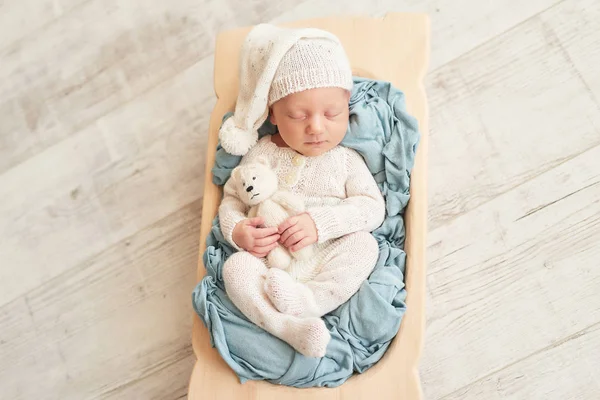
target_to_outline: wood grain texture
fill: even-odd
[[[210,93],[202,92],[203,96],[191,94],[195,88],[204,86],[210,78],[203,70],[209,63],[200,63],[165,86],[157,88],[139,99],[97,121],[92,125],[5,173],[0,176],[0,213],[5,216],[0,221],[0,228],[6,238],[0,244],[0,251],[6,261],[0,265],[0,277],[6,284],[0,295],[0,305],[83,262],[92,255],[112,245],[182,207],[201,196],[203,160],[197,155],[206,148],[206,128],[208,111],[212,106],[213,100]],[[15,264],[23,268],[15,272]],[[27,251],[34,246],[35,252]]]
[[[29,36],[34,36],[47,25],[66,15],[88,0],[3,0],[0,4],[0,50],[17,41]]]
[[[588,92],[595,100],[600,105],[600,75],[597,67],[600,63],[600,40],[597,34],[600,30],[600,3],[593,0],[581,0],[577,1],[566,1],[539,16],[544,26],[547,39],[552,42],[562,50],[565,56],[580,75],[586,86]]]
[[[518,26],[432,73],[428,78],[428,91],[432,112],[432,159],[430,228],[436,228],[490,200],[496,196],[556,166],[587,149],[600,143],[600,109],[588,87],[588,83],[574,66],[558,41],[548,36],[549,22],[544,21],[546,14],[551,15],[558,11],[553,8],[530,20],[527,24]],[[572,18],[569,25],[574,29],[579,25],[579,19]],[[595,39],[600,46],[600,37]]]
[[[600,390],[600,381],[596,373],[600,368],[600,359],[597,354],[600,347],[600,324],[598,323],[590,327],[565,338],[538,352],[516,364],[510,365],[494,374],[484,378],[456,392],[444,397],[443,400],[498,399],[570,399],[589,400],[596,399]]]
[[[427,205],[426,200],[427,122],[427,106],[423,84],[429,53],[429,19],[423,14],[387,14],[383,19],[361,17],[329,18],[294,22],[293,26],[316,27],[330,31],[339,37],[346,50],[353,69],[369,76],[388,80],[405,92],[408,111],[418,119],[421,136],[415,167],[411,176],[411,200],[406,212],[406,225],[407,237],[405,247],[407,255],[406,277],[407,293],[407,310],[398,335],[381,361],[364,374],[352,377],[341,387],[330,389],[299,389],[279,386],[260,381],[249,382],[241,386],[233,372],[210,346],[209,333],[196,316],[194,325],[193,340],[195,353],[198,359],[191,378],[189,399],[219,399],[223,398],[254,399],[308,398],[315,399],[360,399],[377,390],[381,398],[389,399],[402,398],[421,399],[421,389],[417,369],[423,334],[424,316],[425,249]],[[241,43],[250,28],[222,33],[219,37],[215,57],[215,88],[218,100],[211,119],[207,159],[207,165],[213,165],[220,121],[225,111],[233,108],[239,86],[237,68]],[[206,274],[201,259],[205,247],[204,242],[221,197],[221,191],[210,181],[210,169],[206,169],[198,278]],[[385,51],[394,43],[395,52]]]
[[[214,38],[216,30],[269,19],[291,4],[291,0],[279,1],[277,6],[266,8],[260,3],[250,3],[239,0],[204,3],[192,0],[178,0],[175,5],[157,1],[152,2],[149,8],[146,3],[94,0],[85,3],[46,28],[42,34],[29,37],[0,50],[0,92],[4,95],[0,99],[0,132],[0,173],[34,155],[85,127],[97,119],[212,54],[214,47]]]
[[[427,13],[431,20],[431,51],[430,70],[434,70],[491,39],[516,25],[523,23],[533,16],[561,1],[557,0],[537,0],[524,2],[519,0],[504,0],[500,2],[485,2],[473,0],[407,0],[401,1],[391,0],[358,1],[332,0],[309,0],[275,18],[274,22],[288,22],[305,18],[319,18],[335,15],[368,15],[380,17],[389,12],[414,12]]]
[[[428,311],[426,348],[421,369],[428,396],[439,398],[507,365],[511,364],[591,325],[600,320],[600,271],[597,267],[600,250],[600,145],[496,198],[466,215],[457,218],[451,223],[431,232],[429,251],[431,260],[428,284],[429,302],[438,305]],[[450,374],[445,371],[461,370],[461,374]]]
[[[103,398],[178,398],[186,393],[193,356],[189,336],[192,308],[189,300],[194,282],[200,219],[201,201],[197,200],[145,229],[106,249],[89,260],[1,308],[0,382],[3,388],[2,398],[13,399],[78,399],[96,396]],[[21,377],[35,373],[37,385],[32,385]]]

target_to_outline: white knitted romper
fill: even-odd
[[[243,251],[233,254],[224,265],[223,274],[226,290],[231,300],[251,321],[290,344],[300,352],[308,356],[323,356],[329,339],[329,333],[320,317],[347,301],[367,278],[375,266],[378,256],[378,244],[370,232],[380,226],[385,216],[385,203],[378,186],[360,155],[353,150],[338,146],[318,157],[306,157],[289,148],[280,148],[266,135],[242,159],[241,164],[252,162],[262,155],[278,161],[276,171],[281,187],[292,192],[304,200],[308,213],[314,221],[318,234],[314,258],[308,262],[294,260],[287,272],[274,268],[268,268],[265,262]],[[246,207],[237,197],[225,194],[219,210],[220,224],[224,236],[232,246],[241,251],[232,239],[232,232],[237,223],[246,218]]]

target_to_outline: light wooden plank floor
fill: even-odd
[[[421,371],[426,399],[598,399],[600,393],[600,147],[600,4],[594,0],[509,0],[490,2],[471,0],[282,1],[204,0],[144,1],[90,0],[4,0],[0,5],[0,399],[183,399],[194,358],[190,342],[192,312],[189,295],[194,287],[208,118],[213,105],[212,70],[214,40],[218,30],[269,21],[279,22],[344,13],[382,15],[387,11],[428,12],[432,19],[431,69],[426,82],[430,105],[430,217],[427,328]]]

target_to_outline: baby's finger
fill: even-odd
[[[294,245],[290,248],[290,251],[294,252],[298,251],[302,249],[310,244],[310,238],[308,237],[306,237]]]
[[[281,236],[277,234],[273,234],[273,235],[263,238],[256,239],[254,242],[255,246],[261,247],[270,245],[277,242]]]
[[[265,254],[260,253],[253,251],[249,251],[249,253],[255,257],[259,258],[263,258],[267,255]]]
[[[295,216],[290,218],[289,218],[281,224],[280,223],[278,231],[280,234],[282,233],[289,228],[297,224],[298,220],[299,219]]]
[[[279,243],[275,242],[268,245],[260,246],[255,245],[252,249],[254,251],[260,253],[267,253],[279,245],[277,244]]]
[[[289,236],[285,242],[283,242],[284,246],[288,247],[289,248],[296,244],[302,240],[306,237],[306,235],[303,231],[299,231]]]
[[[251,226],[259,226],[263,224],[264,222],[264,218],[262,217],[255,217],[247,220],[247,224]]]
[[[303,229],[298,225],[294,225],[286,230],[282,233],[280,238],[280,242],[284,243],[291,235],[296,233]]]
[[[277,246],[277,242],[267,246],[255,247],[251,253],[252,254],[253,253],[259,258],[263,258],[267,256],[271,250],[272,250]]]
[[[253,230],[252,235],[255,239],[264,238],[278,233],[278,228],[276,227],[271,227],[269,228],[258,228]]]

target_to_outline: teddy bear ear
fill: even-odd
[[[241,171],[240,167],[235,167],[237,168],[234,168],[231,174],[231,179],[235,180],[233,181],[235,182],[239,180],[240,178]]]
[[[270,158],[266,156],[260,156],[257,158],[257,162],[276,170],[279,165],[279,160],[275,158]]]
[[[271,166],[271,163],[269,158],[265,156],[258,156],[256,162],[267,166]]]

